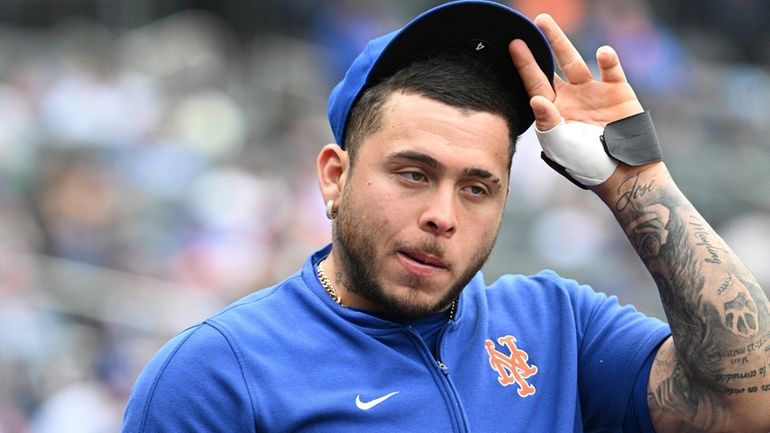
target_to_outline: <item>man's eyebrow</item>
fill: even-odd
[[[404,159],[420,163],[434,170],[442,170],[445,168],[443,164],[434,158],[426,154],[413,151],[399,151],[388,156],[388,160]],[[471,167],[462,170],[462,175],[466,177],[474,177],[490,181],[498,185],[502,184],[501,179],[486,169]]]
[[[421,163],[426,166],[433,169],[442,169],[445,167],[439,161],[432,157],[426,154],[418,152],[412,151],[400,151],[395,153],[388,156],[388,160],[404,159],[412,161]]]
[[[487,170],[479,168],[465,168],[462,173],[464,176],[485,179],[497,184],[501,184],[500,178],[494,175],[494,174]]]

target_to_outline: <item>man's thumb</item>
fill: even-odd
[[[530,99],[530,105],[533,110],[535,116],[537,129],[543,132],[547,131],[559,124],[562,118],[558,110],[554,104],[544,96],[536,95]]]

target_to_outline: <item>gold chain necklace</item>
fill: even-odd
[[[324,263],[325,259],[319,262],[317,266],[317,275],[324,289],[335,302],[339,305],[345,307],[341,299],[338,294],[337,294],[331,281],[328,277],[323,268],[322,265]]]
[[[325,272],[322,266],[326,259],[322,259],[317,265],[316,272],[317,270],[317,275],[324,289],[334,302],[343,307],[345,307],[340,297],[336,292],[332,283],[330,279]],[[457,308],[457,300],[455,300],[450,304],[449,315],[449,319],[454,320]]]

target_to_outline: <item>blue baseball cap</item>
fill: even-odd
[[[522,39],[532,52],[536,61],[549,80],[553,81],[554,65],[551,50],[545,37],[533,22],[515,10],[502,4],[484,0],[461,0],[447,3],[433,8],[421,14],[400,29],[369,41],[362,52],[354,61],[343,78],[331,92],[328,103],[328,117],[337,144],[344,148],[344,136],[351,109],[363,92],[394,73],[407,62],[423,53],[439,50],[460,50],[468,52],[486,62],[498,76],[503,87],[511,92],[519,124],[518,135],[527,130],[534,121],[534,115],[529,104],[529,98],[509,54],[508,45],[513,39]]]

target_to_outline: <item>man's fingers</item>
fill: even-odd
[[[582,58],[577,50],[551,16],[547,14],[540,14],[535,19],[536,24],[546,36],[553,51],[558,65],[568,82],[575,84],[579,84],[591,80],[592,76],[590,70]]]
[[[553,86],[554,90],[558,93],[562,87],[568,84],[564,82],[559,75],[555,74],[554,73],[553,82]]]
[[[597,51],[596,56],[601,76],[602,81],[607,82],[625,82],[626,78],[617,54],[610,46],[602,46]]]
[[[538,95],[544,96],[550,100],[554,99],[555,95],[550,82],[535,60],[531,52],[524,41],[516,39],[509,44],[509,52],[516,68],[521,78],[527,94],[531,97]]]
[[[562,118],[559,111],[552,101],[542,96],[538,95],[533,97],[530,101],[530,106],[532,107],[536,120],[536,128],[543,132],[547,131],[558,125]]]

